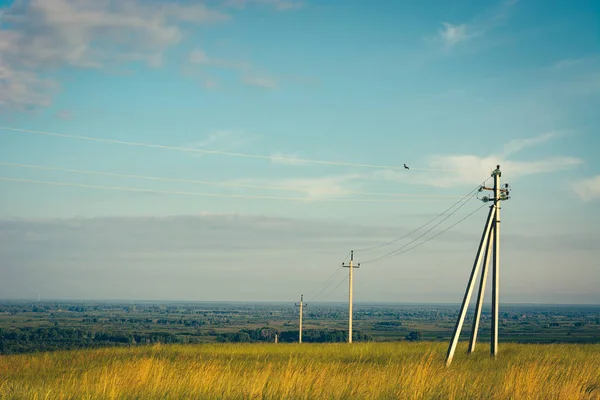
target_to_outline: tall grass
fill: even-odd
[[[454,362],[448,369],[444,365],[446,343],[356,343],[354,344],[258,344],[178,345],[69,351],[0,357],[0,397],[12,399],[172,399],[184,398],[205,399],[255,399],[262,398],[285,399],[375,399],[600,399],[600,345],[539,345],[501,344],[499,358],[492,360],[483,344],[474,355],[465,356],[466,345],[459,346]]]

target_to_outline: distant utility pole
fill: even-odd
[[[303,295],[301,295],[301,299],[299,304],[296,304],[297,307],[299,307],[299,343],[302,343],[302,339],[303,321],[303,308],[306,304],[303,303]]]
[[[353,262],[353,251],[351,251],[351,255],[349,265],[342,264],[342,268],[343,267],[349,268],[349,326],[348,339],[348,343],[352,343],[353,329],[353,268],[360,268],[360,263],[354,267]]]
[[[482,307],[490,259],[493,252],[493,276],[492,299],[492,323],[491,346],[491,356],[496,358],[498,349],[498,325],[499,303],[499,271],[500,249],[500,202],[511,198],[508,183],[501,189],[500,184],[501,171],[499,164],[492,174],[494,181],[494,188],[482,186],[479,191],[489,190],[494,192],[494,198],[484,197],[480,199],[484,202],[493,201],[480,242],[474,264],[460,310],[459,315],[448,350],[446,361],[447,366],[451,364],[468,308],[480,265],[483,259],[483,264],[479,289],[468,352],[472,353],[475,347]]]

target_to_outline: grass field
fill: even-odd
[[[496,361],[489,359],[488,348],[482,344],[474,355],[466,356],[464,342],[459,347],[453,364],[448,369],[443,365],[447,343],[403,343],[307,344],[278,344],[158,345],[150,347],[114,348],[7,356],[0,356],[0,397],[10,399],[82,399],[91,398],[114,399],[156,399],[160,398],[233,399],[271,398],[284,399],[344,399],[348,398],[452,399],[600,399],[600,345],[561,345],[501,344],[499,357]]]

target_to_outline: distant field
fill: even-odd
[[[4,356],[0,356],[0,397],[14,399],[68,399],[91,398],[122,399],[196,398],[203,399],[249,399],[253,398],[298,399],[394,398],[414,399],[600,399],[600,345],[570,344],[501,344],[499,357],[496,361],[489,359],[488,346],[482,344],[474,355],[467,357],[465,344],[461,343],[453,364],[448,369],[443,365],[447,343],[415,342],[393,343],[317,344],[234,344],[164,345],[111,348]]]

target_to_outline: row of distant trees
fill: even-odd
[[[255,330],[243,329],[238,332],[230,332],[217,335],[217,341],[222,343],[231,342],[239,343],[250,342],[273,342],[277,333],[279,342],[298,342],[299,338],[299,330],[281,331],[271,328],[260,328]],[[308,329],[303,331],[303,342],[314,343],[347,342],[348,338],[348,332],[344,330],[326,330]],[[373,336],[357,331],[353,331],[353,341],[359,342],[372,341]],[[409,341],[420,341],[422,336],[420,331],[412,331],[404,338]]]
[[[38,328],[0,329],[0,354],[9,354],[67,349],[121,345],[149,344],[158,343],[182,343],[181,339],[174,334],[167,332],[96,332],[79,329],[52,327],[40,327]]]
[[[166,344],[179,343],[192,343],[199,339],[187,336],[183,337],[169,332],[132,332],[104,331],[96,332],[82,329],[64,328],[56,327],[28,327],[17,329],[0,329],[0,354],[9,354],[56,350],[111,346],[123,346],[160,343]],[[243,329],[238,332],[229,332],[216,335],[216,341],[223,343],[230,342],[239,343],[262,342],[273,342],[277,334],[279,342],[298,342],[299,330],[281,331],[267,327],[256,329]],[[312,343],[323,343],[346,342],[348,338],[346,330],[326,330],[308,329],[303,331],[303,342]],[[373,336],[355,330],[353,334],[353,341],[360,342],[373,341]],[[413,341],[422,339],[419,330],[411,333],[404,339]]]

